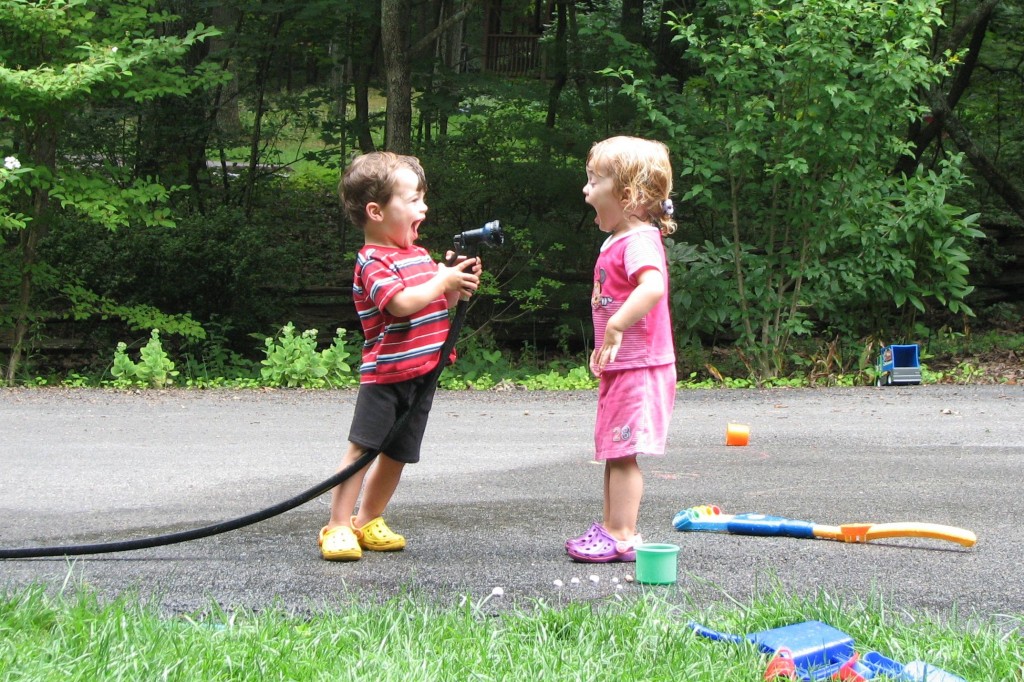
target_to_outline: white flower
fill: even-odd
[[[115,46],[111,47],[111,53],[116,53],[118,50],[117,46]]]
[[[9,156],[4,158],[4,167],[8,170],[15,170],[21,167],[20,161],[16,157],[12,156]]]

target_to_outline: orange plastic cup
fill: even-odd
[[[743,424],[729,423],[727,426],[726,441],[726,445],[731,446],[746,446],[749,442],[749,426]]]

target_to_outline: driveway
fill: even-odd
[[[505,595],[488,600],[488,608],[607,599],[654,590],[691,607],[780,588],[795,594],[826,592],[848,601],[883,596],[889,608],[986,616],[1024,613],[1018,563],[1024,554],[1020,491],[1024,446],[1024,388],[1006,385],[679,391],[667,457],[642,461],[647,486],[640,518],[645,539],[681,545],[678,583],[660,588],[632,583],[633,564],[576,565],[564,553],[563,540],[579,533],[601,514],[602,467],[591,461],[591,431],[596,398],[593,392],[439,392],[420,465],[410,466],[387,515],[389,523],[409,539],[405,552],[367,555],[357,563],[333,563],[320,560],[315,539],[328,514],[327,495],[257,525],[202,540],[117,554],[0,561],[0,590],[41,583],[55,591],[83,585],[105,597],[131,591],[173,613],[202,610],[214,601],[227,608],[277,606],[301,612],[353,602],[370,603],[409,593],[448,604],[469,598],[479,602],[499,586]],[[330,476],[338,464],[354,403],[355,391],[141,391],[0,389],[0,548],[109,542],[175,532],[239,517],[291,497]],[[670,522],[680,509],[710,502],[731,513],[760,512],[827,524],[914,521],[958,526],[978,534],[974,548],[928,539],[892,539],[863,543],[676,532]],[[730,421],[750,426],[750,444],[740,448],[723,444]]]

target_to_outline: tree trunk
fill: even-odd
[[[568,78],[567,15],[566,0],[556,0],[557,19],[555,35],[551,50],[551,58],[548,64],[549,72],[552,82],[549,90],[546,125],[549,129],[555,127],[560,96]]]
[[[353,84],[355,115],[353,124],[355,128],[355,134],[358,146],[361,152],[368,153],[376,150],[372,135],[370,121],[370,107],[369,102],[370,82],[373,71],[373,62],[374,56],[380,43],[380,36],[379,29],[374,29],[364,44],[367,50],[353,57]]]
[[[381,37],[385,63],[387,111],[386,115],[385,148],[398,154],[407,154],[411,152],[412,107],[411,68],[409,49],[409,32],[408,23],[411,9],[409,0],[381,0]]]
[[[1006,202],[1007,206],[1020,218],[1024,221],[1024,191],[1019,187],[996,166],[985,152],[978,147],[953,111],[947,106],[943,97],[939,95],[932,98],[933,111],[943,119],[943,129],[947,132],[975,169],[985,180],[991,189]]]
[[[217,129],[224,136],[230,139],[236,139],[242,131],[238,98],[239,94],[238,85],[239,76],[235,64],[230,55],[232,45],[222,37],[218,36],[210,39],[210,58],[220,63],[221,67],[233,76],[229,81],[217,88],[215,99]],[[221,27],[234,26],[233,36],[239,35],[242,25],[243,13],[223,3],[216,3],[212,9],[212,19],[215,26]]]
[[[981,50],[995,5],[1000,0],[988,0],[954,28],[941,46],[936,47],[933,54],[933,60],[945,59],[945,51],[956,51],[967,36],[971,36],[966,57],[957,70],[938,110],[933,107],[933,119],[922,127],[919,122],[911,125],[908,136],[913,146],[913,152],[900,158],[894,169],[894,174],[913,175],[928,147],[939,137],[943,130],[944,110],[954,110],[967,89],[972,75],[978,63]]]
[[[701,67],[692,59],[688,59],[684,56],[688,48],[688,42],[675,40],[676,36],[675,30],[668,25],[670,13],[679,16],[695,13],[698,9],[696,0],[663,0],[659,14],[658,29],[652,43],[652,50],[656,60],[658,73],[670,75],[682,83],[691,77],[701,73]]]
[[[623,35],[629,42],[640,44],[643,42],[644,32],[643,28],[644,10],[644,0],[622,0],[621,29]]]
[[[279,13],[273,18],[270,35],[263,53],[258,61],[256,101],[255,102],[253,126],[250,143],[248,166],[248,171],[245,175],[242,206],[247,219],[251,219],[255,198],[255,188],[259,173],[259,162],[262,145],[262,125],[266,107],[267,90],[270,86],[269,77],[275,54],[277,41],[285,19],[283,15]]]
[[[18,289],[18,297],[14,307],[13,340],[4,378],[7,385],[13,385],[21,362],[32,317],[32,297],[34,288],[33,273],[37,262],[38,248],[49,227],[49,190],[45,188],[35,188],[32,197],[31,219],[20,236],[21,262],[21,277]],[[51,174],[55,174],[58,133],[56,126],[44,124],[36,134],[29,155],[35,168],[48,169]]]
[[[585,70],[582,65],[583,48],[580,44],[575,0],[568,4],[568,19],[569,29],[568,38],[569,70],[572,74],[584,121],[589,125],[594,123],[593,112],[590,103],[590,94]]]

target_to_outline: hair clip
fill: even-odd
[[[663,212],[666,216],[671,217],[674,213],[674,205],[671,199],[666,199],[661,202],[661,207]]]

